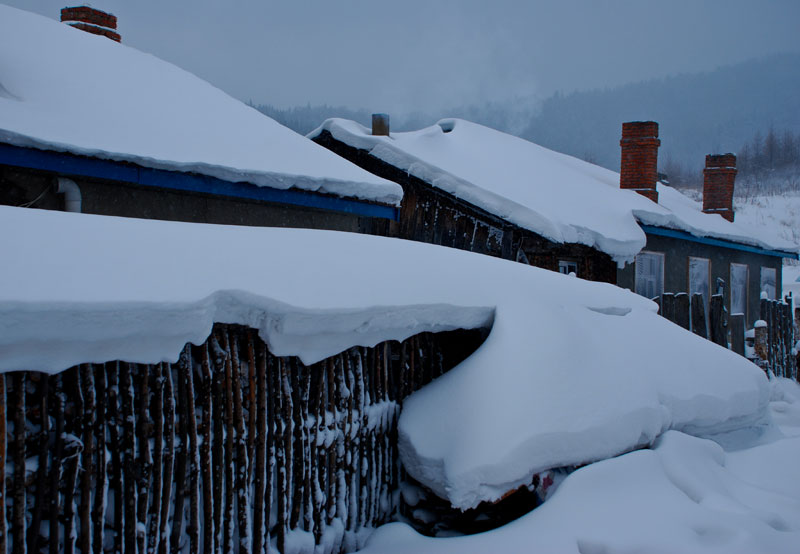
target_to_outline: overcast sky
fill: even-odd
[[[324,103],[378,111],[427,110],[489,100],[502,102],[518,97],[546,97],[553,93],[615,85],[684,72],[702,71],[775,52],[800,51],[800,0],[401,0],[93,0],[91,6],[117,14],[123,42],[172,62],[200,76],[238,98],[282,107]],[[0,0],[6,3],[58,19],[61,7],[74,4],[51,0]]]

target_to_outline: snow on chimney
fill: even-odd
[[[372,114],[372,135],[377,136],[389,136],[390,132],[390,119],[388,114]]]
[[[657,203],[658,199],[658,193],[656,188],[658,148],[660,144],[658,137],[658,123],[650,120],[645,122],[628,122],[622,124],[620,183],[620,188],[633,190]]]
[[[121,36],[116,32],[117,26],[117,18],[113,15],[88,6],[77,6],[75,7],[66,7],[61,10],[61,21],[75,28],[94,34],[104,36],[117,42],[121,42]]]
[[[703,172],[704,176],[703,201],[703,213],[717,213],[729,221],[734,222],[733,198],[735,177],[737,173],[736,164],[736,156],[731,153],[719,155],[707,155],[705,168]]]

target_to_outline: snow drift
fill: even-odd
[[[692,433],[717,432],[761,419],[769,392],[764,374],[747,360],[689,333],[657,315],[655,303],[620,288],[463,251],[407,241],[327,231],[235,227],[140,220],[0,207],[0,236],[14,238],[0,242],[0,368],[58,371],[79,362],[97,362],[119,358],[146,363],[177,359],[183,343],[204,341],[214,321],[255,326],[276,355],[299,355],[307,364],[355,345],[371,346],[383,340],[400,339],[425,331],[491,326],[489,337],[473,355],[449,373],[408,398],[399,423],[401,453],[407,471],[461,509],[498,498],[544,469],[601,459],[650,443],[670,428]]]

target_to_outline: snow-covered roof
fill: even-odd
[[[556,242],[586,244],[607,253],[618,262],[628,262],[645,246],[645,235],[638,223],[680,230],[698,237],[711,237],[771,250],[798,252],[798,245],[770,236],[768,232],[729,222],[719,215],[702,213],[700,205],[665,184],[658,183],[659,200],[657,204],[632,191],[620,189],[618,173],[472,122],[458,119],[446,119],[419,131],[393,133],[389,136],[373,136],[367,128],[355,122],[341,119],[329,119],[307,136],[314,138],[326,130],[337,140],[354,147],[368,151],[374,156],[426,182],[511,222]]]
[[[235,182],[245,181],[257,185],[281,189],[294,188],[395,205],[399,203],[403,192],[398,185],[374,176],[286,128],[197,77],[154,56],[31,13],[0,4],[0,142],[16,145],[131,162],[147,167],[200,173]]]
[[[492,326],[488,338],[469,359],[407,399],[399,423],[399,442],[405,468],[420,481],[462,509],[499,496],[531,480],[533,474],[549,468],[602,459],[648,443],[670,428],[693,433],[719,431],[761,419],[770,393],[763,372],[747,360],[658,317],[655,303],[623,289],[469,252],[410,241],[329,231],[208,225],[119,218],[0,206],[0,236],[14,236],[0,245],[0,369],[58,371],[78,363],[120,359],[143,363],[176,360],[185,342],[202,343],[215,322],[244,324],[257,329],[275,355],[298,355],[308,364],[352,346],[403,338],[425,331]]]

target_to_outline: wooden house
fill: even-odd
[[[618,221],[621,214],[615,210],[591,213],[589,206],[600,201],[604,191],[612,197],[622,195],[606,186],[598,189],[591,173],[593,166],[506,134],[464,120],[446,119],[428,128],[409,133],[390,133],[387,116],[375,115],[372,132],[352,121],[328,120],[308,137],[363,168],[403,186],[404,195],[398,223],[376,222],[371,232],[468,250],[521,262],[595,281],[615,282],[617,261],[630,258],[637,251],[641,238],[632,222]]]
[[[30,35],[31,25],[8,26],[3,35],[3,74],[0,78],[0,204],[118,216],[224,224],[318,228],[359,232],[373,219],[396,219],[401,188],[358,168],[282,126],[202,80],[166,62],[119,43],[115,16],[85,6],[61,10],[64,23],[48,22],[41,35]],[[28,20],[36,16],[15,12],[6,21]]]
[[[734,222],[732,203],[735,155],[708,156],[703,208],[671,187],[657,182],[658,124],[654,122],[631,122],[623,125],[621,174],[466,121],[447,119],[418,132],[390,133],[387,116],[375,115],[372,131],[352,121],[330,119],[309,135],[314,140],[377,175],[401,184],[404,190],[399,222],[377,223],[372,232],[446,245],[524,262],[593,280],[612,282],[653,299],[665,292],[703,293],[707,305],[718,279],[725,280],[725,303],[730,313],[745,313],[748,325],[758,318],[758,304],[761,290],[774,298],[780,288],[780,269],[783,258],[797,258],[797,246],[771,236],[767,229],[751,229]]]

